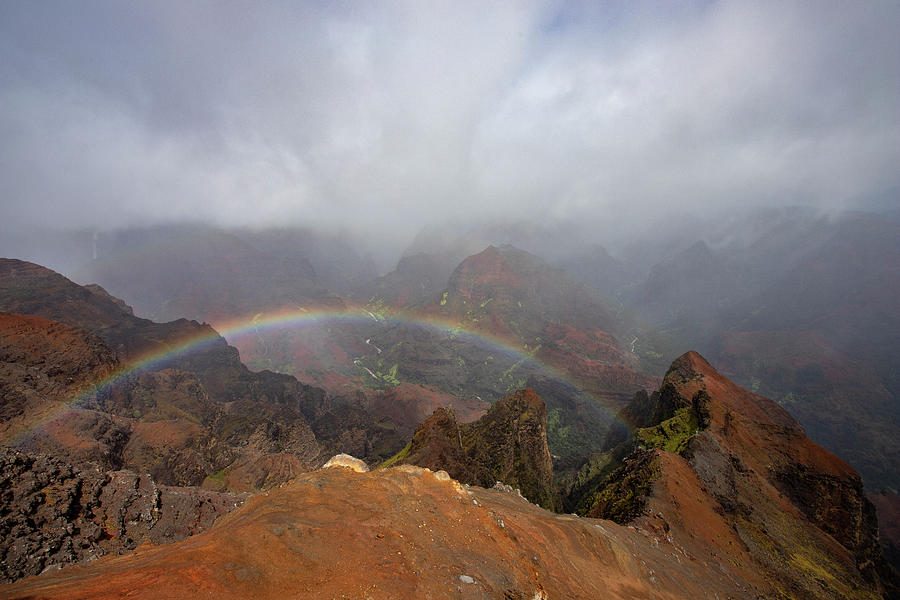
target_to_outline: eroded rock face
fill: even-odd
[[[900,569],[900,496],[887,490],[883,490],[879,493],[869,495],[869,499],[877,507],[880,541],[886,557],[895,569]]]
[[[104,470],[124,468],[151,473],[156,481],[171,485],[198,485],[238,461],[247,475],[239,477],[241,486],[252,480],[278,484],[277,475],[295,472],[301,464],[318,465],[322,449],[303,412],[325,392],[299,383],[294,377],[268,372],[251,372],[240,362],[236,348],[229,346],[207,325],[181,319],[170,323],[156,323],[135,317],[126,305],[99,288],[80,286],[44,267],[23,261],[0,258],[0,310],[14,310],[32,314],[0,313],[0,391],[4,401],[0,409],[0,444],[35,453],[51,454],[71,463],[94,461]],[[162,356],[182,346],[189,350],[172,352],[172,358],[138,372],[127,374],[129,362],[151,355]],[[296,459],[289,462],[256,460],[263,454],[290,454]],[[93,388],[113,374],[122,375],[112,387]]]
[[[8,582],[49,569],[85,561],[110,553],[127,553],[143,543],[161,544],[180,540],[210,527],[218,516],[231,511],[242,503],[246,496],[188,488],[159,485],[149,476],[127,471],[104,472],[91,465],[75,466],[45,455],[32,455],[0,447],[0,580]]]
[[[436,470],[442,469],[448,472],[451,477],[460,481],[474,481],[474,476],[469,468],[468,459],[463,449],[459,423],[457,422],[454,411],[449,407],[440,407],[415,430],[406,458],[401,463],[418,465]]]
[[[778,486],[794,503],[813,524],[833,537],[852,554],[860,571],[870,581],[878,581],[877,571],[884,559],[879,543],[878,527],[875,508],[865,495],[860,477],[839,477],[832,474],[820,472],[805,464],[786,464],[775,473]]]
[[[451,408],[440,408],[417,428],[410,446],[398,461],[448,472],[453,478],[468,484],[490,487],[498,481],[519,489],[526,498],[547,508],[558,508],[559,500],[555,490],[552,469],[552,463],[547,444],[546,408],[542,399],[530,388],[509,395],[496,402],[480,420],[467,424],[458,424]]]
[[[650,398],[637,397],[627,415],[638,424],[632,443],[635,450],[610,476],[595,497],[589,514],[634,524],[650,531],[665,531],[691,540],[689,547],[744,566],[746,577],[760,577],[782,596],[793,598],[864,598],[897,592],[879,546],[873,507],[864,496],[860,476],[842,460],[810,441],[798,423],[777,404],[743,389],[718,374],[702,357],[691,351],[676,360],[665,377],[662,388]]]
[[[13,584],[2,591],[7,598],[52,597],[59,599],[174,598],[348,598],[396,599],[449,598],[531,600],[538,598],[600,598],[615,600],[653,597],[676,599],[713,598],[755,599],[766,590],[740,578],[734,564],[686,552],[681,540],[656,537],[606,521],[602,522],[547,512],[510,493],[473,487],[467,490],[442,474],[405,466],[365,473],[338,468],[317,470],[252,498],[207,531],[182,542],[140,550],[134,554],[62,570]]]

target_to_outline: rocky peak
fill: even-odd
[[[546,407],[542,399],[531,389],[524,389],[508,395],[495,403],[480,420],[467,424],[459,424],[451,408],[439,408],[418,427],[409,446],[392,461],[446,471],[455,479],[468,484],[491,487],[498,481],[520,489],[525,497],[548,508],[557,508],[558,502],[554,489],[551,459],[547,445]]]
[[[870,591],[885,592],[893,584],[878,543],[874,510],[864,495],[859,475],[840,459],[809,440],[795,420],[774,402],[745,390],[719,374],[701,355],[690,351],[674,361],[654,399],[636,398],[629,408],[645,420],[634,434],[634,450],[610,476],[592,503],[589,514],[665,530],[739,562],[752,561],[767,580],[788,597],[809,598],[869,597]],[[720,533],[698,535],[697,528]],[[652,406],[653,418],[647,418]]]
[[[524,271],[533,271],[540,261],[527,253],[508,246],[503,248],[488,246],[484,251],[466,258],[451,274],[448,285],[451,294],[459,295],[463,299],[476,301],[478,295],[493,289],[518,288],[525,284]]]
[[[465,260],[455,270],[441,296],[420,310],[426,317],[457,322],[465,328],[487,333],[526,351],[539,360],[572,375],[581,387],[592,394],[624,401],[640,388],[655,385],[655,379],[644,375],[641,360],[623,341],[633,329],[630,319],[564,271],[527,252],[511,246],[491,246]]]
[[[456,419],[453,409],[449,407],[438,407],[430,417],[421,423],[414,433],[406,458],[399,462],[413,464],[437,470],[443,469],[455,479],[465,482],[474,481],[473,475],[470,470],[467,457],[463,450],[459,424]]]
[[[785,435],[806,437],[802,427],[789,413],[773,401],[753,393],[739,386],[720,374],[698,352],[690,351],[674,360],[664,379],[664,383],[672,385],[681,396],[691,398],[701,389],[712,395],[716,409],[714,413],[713,421],[725,430],[734,419],[739,419],[747,426],[754,429],[766,426],[778,427]],[[845,464],[841,470],[846,472],[851,469]]]

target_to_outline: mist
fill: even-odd
[[[613,244],[646,229],[649,222],[674,215],[724,213],[750,206],[802,205],[829,213],[896,199],[900,158],[900,35],[897,3],[645,3],[326,3],[156,2],[7,3],[0,8],[0,198],[4,252],[11,253],[37,229],[102,231],[188,221],[226,227],[296,226],[363,237],[387,265],[423,229],[538,222],[562,229],[575,222],[597,240]]]

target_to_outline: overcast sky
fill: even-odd
[[[750,204],[803,204],[838,210],[897,189],[900,176],[900,3],[858,0],[783,2],[431,2],[334,2],[72,1],[0,2],[0,218],[8,228],[47,222],[102,229],[192,218],[227,226],[296,223],[411,232],[426,224],[459,219],[574,218],[604,227],[668,210],[700,210]]]

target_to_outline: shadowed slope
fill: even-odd
[[[437,470],[445,470],[454,478],[464,483],[488,487],[498,482],[520,489],[526,498],[548,509],[558,509],[559,501],[554,484],[551,459],[547,444],[547,424],[546,407],[542,399],[531,389],[524,389],[508,395],[494,403],[482,418],[472,423],[459,424],[452,408],[440,408],[417,428],[409,446],[389,462],[412,464]]]

